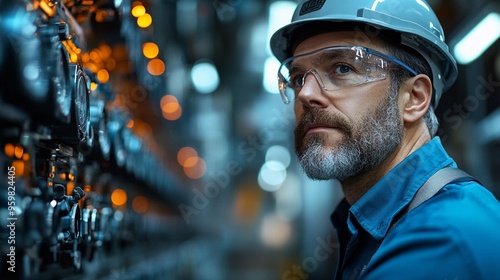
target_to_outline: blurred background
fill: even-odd
[[[283,104],[277,92],[276,73],[279,64],[268,48],[270,34],[290,21],[296,1],[194,0],[62,0],[58,2],[47,0],[0,0],[0,131],[2,150],[1,188],[9,191],[0,195],[2,225],[10,217],[17,217],[16,231],[2,226],[2,279],[331,279],[336,265],[336,237],[329,217],[342,195],[338,182],[320,182],[308,180],[297,165],[292,143],[294,119],[292,108]],[[429,0],[441,21],[451,50],[459,64],[459,79],[442,98],[437,113],[441,126],[439,133],[445,147],[461,168],[477,178],[499,198],[500,194],[500,11],[499,0]],[[6,243],[15,232],[15,273],[8,271],[11,249]]]

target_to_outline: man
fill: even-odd
[[[457,66],[444,41],[444,34],[439,22],[429,5],[421,0],[358,0],[354,1],[332,0],[312,0],[299,3],[291,22],[276,32],[271,39],[271,50],[282,63],[278,76],[280,92],[284,101],[293,105],[296,114],[295,147],[301,164],[309,178],[321,180],[336,179],[341,182],[345,198],[337,207],[332,217],[340,245],[336,279],[500,279],[500,204],[490,192],[470,177],[443,172],[457,165],[446,153],[436,133],[438,125],[434,110],[442,93],[452,85],[457,76]]]

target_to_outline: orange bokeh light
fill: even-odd
[[[178,101],[176,97],[172,95],[166,95],[162,97],[160,101],[160,106],[161,108],[168,103],[173,102],[177,102],[178,104]]]
[[[147,65],[147,69],[150,74],[156,76],[158,76],[164,73],[165,71],[165,65],[163,61],[159,59],[155,58],[155,59],[150,60]]]
[[[175,102],[170,102],[162,106],[162,111],[166,113],[166,114],[170,114],[174,113],[178,110],[180,106],[179,103]]]
[[[134,127],[135,125],[135,121],[133,120],[129,120],[126,125],[128,129],[129,127],[130,129]]]
[[[25,172],[25,162],[21,160],[14,160],[12,163],[12,165],[15,169],[15,173],[16,177],[26,175]]]
[[[186,176],[192,179],[198,179],[202,177],[205,173],[206,169],[206,165],[205,161],[201,158],[198,157],[196,163],[196,164],[191,167],[184,167],[183,169]]]
[[[194,166],[199,163],[198,162],[200,158],[198,156],[194,156],[187,158],[184,162],[183,167],[188,168],[194,167]]]
[[[176,97],[172,95],[164,95],[160,101],[160,105],[162,112],[163,117],[168,120],[177,120],[182,114],[182,109]]]
[[[159,52],[159,48],[155,43],[151,42],[145,42],[142,47],[143,55],[147,58],[152,59],[158,56]]]
[[[85,185],[84,190],[87,194],[92,191],[92,189],[91,185]]]
[[[137,25],[142,28],[146,28],[150,26],[152,23],[152,18],[150,14],[146,13],[144,13],[144,14],[138,17],[137,20]]]
[[[190,147],[184,147],[180,149],[177,154],[177,159],[178,163],[182,166],[184,166],[185,162],[190,158],[194,157],[198,157],[197,151],[194,148]]]
[[[107,83],[109,80],[109,74],[107,70],[103,69],[102,69],[97,72],[97,79],[102,83]]]
[[[13,144],[9,143],[7,143],[4,147],[4,151],[6,156],[8,157],[12,157],[14,156],[14,152],[15,146]]]
[[[14,149],[14,154],[16,158],[21,159],[24,153],[24,148],[20,145],[16,145]]]
[[[127,199],[127,195],[125,191],[121,189],[116,189],[112,192],[111,196],[111,200],[114,206],[122,206],[126,203]]]
[[[173,121],[179,119],[181,117],[182,113],[182,108],[179,106],[177,110],[175,112],[171,113],[167,113],[163,111],[162,112],[163,117],[167,120]]]
[[[147,198],[143,196],[136,196],[132,201],[132,207],[135,212],[140,213],[145,213],[148,211],[149,207],[149,202]]]
[[[102,57],[103,59],[107,59],[111,56],[112,52],[112,50],[110,46],[107,44],[103,43],[99,45],[99,50],[101,51]]]
[[[134,1],[131,5],[131,7],[142,6],[143,6],[143,3],[140,1]]]
[[[131,13],[133,16],[137,18],[144,15],[146,13],[146,9],[145,8],[142,4],[143,3],[138,3],[137,5],[132,8]],[[134,2],[135,3],[138,1]]]

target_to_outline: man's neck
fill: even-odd
[[[352,205],[356,202],[374,185],[393,168],[402,161],[409,155],[428,142],[430,138],[428,134],[424,134],[409,141],[404,141],[408,139],[404,139],[401,145],[397,147],[395,151],[390,154],[382,163],[367,172],[361,173],[351,177],[341,182],[342,188],[346,199],[349,204]]]

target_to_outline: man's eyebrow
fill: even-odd
[[[342,50],[330,51],[326,50],[328,51],[323,51],[318,53],[318,54],[313,55],[309,63],[313,65],[313,67],[320,65],[326,61],[341,58],[345,58],[349,57],[349,52],[348,54],[347,50]],[[296,63],[294,60],[289,68],[289,72],[292,73],[292,72],[299,71],[304,68],[302,64],[300,63]],[[302,57],[299,54],[298,58]]]
[[[338,50],[334,51],[323,51],[316,55],[312,58],[311,63],[316,66],[319,65],[320,65],[325,61],[326,61],[338,58],[340,57],[341,58],[347,57],[346,52],[343,50]]]

